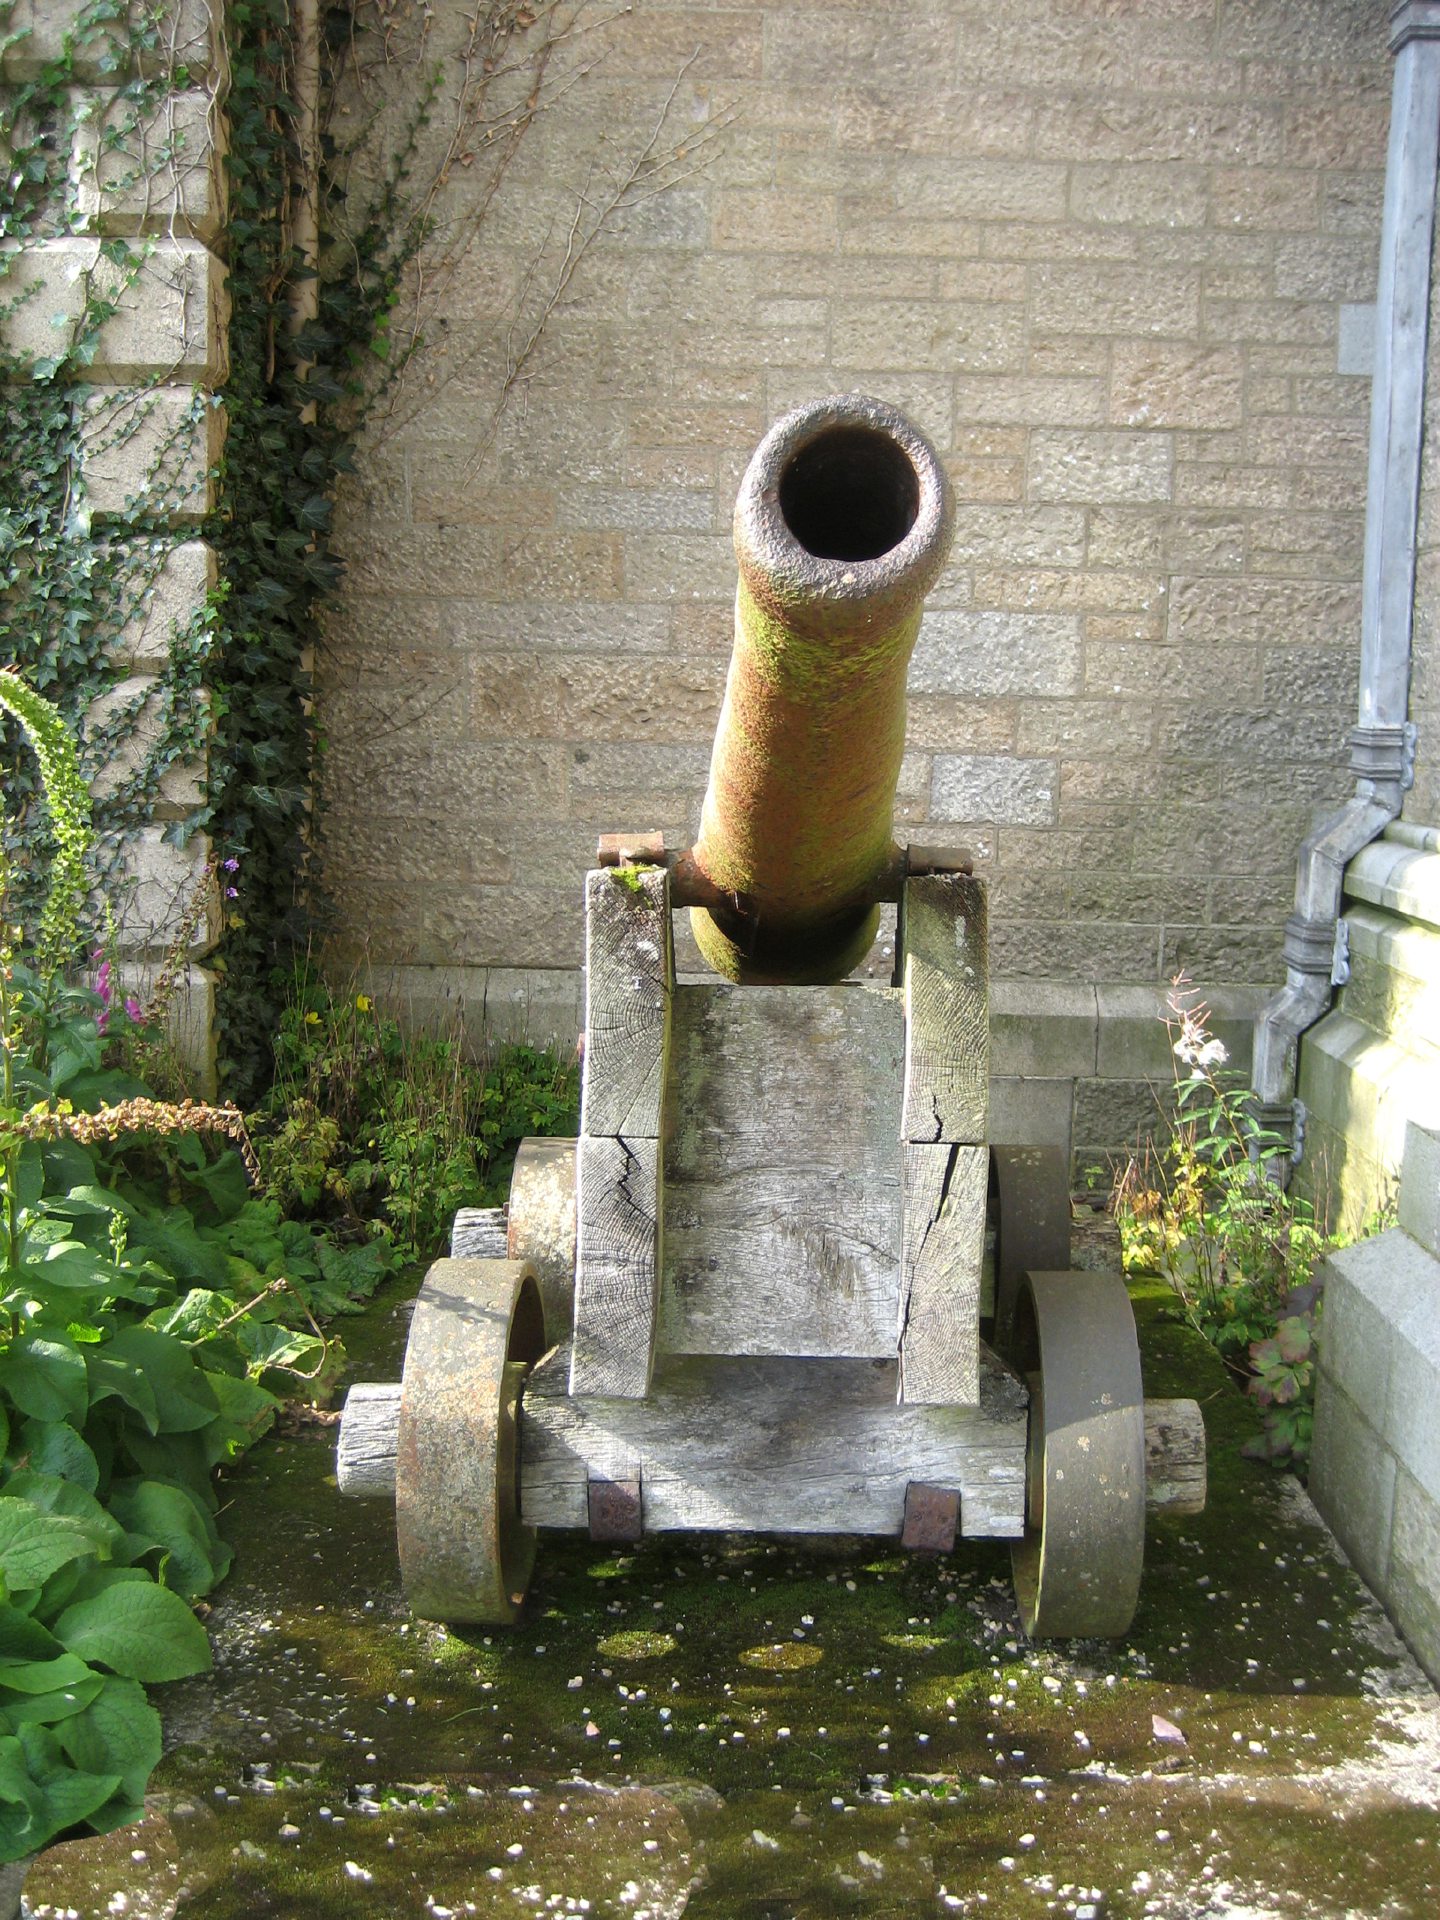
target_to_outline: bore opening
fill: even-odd
[[[794,539],[813,556],[848,561],[869,561],[883,556],[901,543],[914,525],[919,511],[919,481],[909,456],[895,440],[882,432],[860,426],[836,426],[823,431],[799,450],[787,464],[779,480],[779,505]]]

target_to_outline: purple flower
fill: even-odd
[[[225,897],[229,899],[233,899],[238,897],[238,889],[232,886],[225,889]]]
[[[125,1012],[132,1023],[138,1025],[144,1024],[145,1019],[144,1012],[138,999],[133,994],[125,997],[124,1006]]]
[[[240,863],[237,856],[229,856],[221,864],[225,871],[233,873],[238,871]]]

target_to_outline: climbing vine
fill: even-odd
[[[89,230],[101,200],[134,184],[133,148],[146,145],[145,166],[160,180],[180,162],[175,138],[134,139],[137,128],[155,123],[160,100],[187,77],[171,58],[159,20],[118,0],[90,0],[51,57],[24,60],[29,32],[14,25],[14,0],[0,0],[0,52],[19,56],[20,75],[0,93],[0,147],[9,157],[0,182],[0,547],[0,665],[22,668],[30,685],[50,695],[81,742],[81,768],[95,793],[96,863],[113,868],[123,833],[148,819],[167,772],[202,751],[207,725],[199,690],[214,637],[214,610],[201,606],[171,634],[143,677],[124,677],[134,634],[174,536],[166,530],[183,486],[172,437],[157,436],[144,480],[124,508],[101,521],[93,513],[84,467],[144,430],[154,403],[149,394],[103,388],[90,382],[106,324],[147,265],[147,242]],[[25,920],[40,911],[51,831],[38,770],[12,715],[0,727],[0,773],[9,801],[4,847],[12,870],[12,908]],[[84,78],[96,72],[123,83],[100,94]],[[194,829],[192,819],[173,823],[177,835]],[[47,273],[42,243],[61,272]],[[117,758],[120,740],[141,743]]]

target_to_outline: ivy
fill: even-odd
[[[154,672],[126,687],[122,677],[126,652],[171,545],[179,463],[172,439],[159,445],[138,495],[102,526],[93,522],[82,454],[97,455],[144,427],[154,402],[146,393],[99,388],[89,381],[106,323],[145,265],[150,243],[88,232],[89,207],[103,168],[108,191],[126,183],[116,159],[185,73],[168,62],[160,19],[118,0],[93,0],[77,14],[56,55],[0,93],[0,148],[10,159],[0,185],[0,411],[0,666],[21,670],[31,686],[53,699],[80,744],[80,768],[96,797],[94,869],[113,872],[126,834],[150,819],[165,773],[203,752],[209,724],[199,691],[215,631],[214,609],[201,606],[170,637]],[[13,714],[0,712],[0,771],[8,801],[1,851],[9,858],[13,911],[28,924],[41,912],[52,839],[38,768]],[[83,264],[73,304],[47,315],[41,304],[47,281],[38,248],[57,241],[74,244]],[[26,34],[13,28],[14,0],[0,0],[0,51],[22,48]],[[84,75],[98,70],[114,97],[102,114]],[[160,173],[178,157],[163,140],[153,142],[148,164]],[[199,823],[198,815],[171,823],[179,839]],[[117,757],[117,748],[137,735],[144,745]]]

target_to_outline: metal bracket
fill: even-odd
[[[1298,913],[1291,913],[1284,925],[1283,956],[1287,967],[1307,976],[1329,977],[1333,968],[1336,942],[1334,923],[1327,918],[1312,919]]]
[[[593,1542],[617,1544],[638,1542],[643,1536],[643,1510],[641,1482],[638,1478],[617,1481],[595,1478],[590,1479],[587,1486],[589,1535]]]
[[[906,1487],[901,1545],[914,1552],[947,1553],[954,1549],[959,1526],[961,1497],[959,1491],[911,1481]]]
[[[1402,723],[1360,724],[1352,728],[1348,736],[1350,769],[1358,778],[1379,784],[1395,783],[1403,793],[1413,785],[1417,732],[1414,722],[1407,721]]]
[[[1332,962],[1330,977],[1332,986],[1342,987],[1348,983],[1350,976],[1349,943],[1348,921],[1342,916],[1337,919],[1335,927]]]

